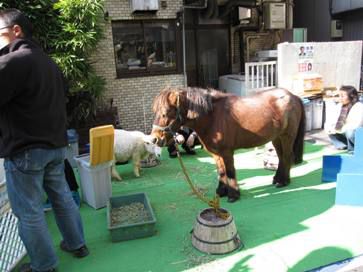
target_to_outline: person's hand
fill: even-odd
[[[335,126],[329,125],[326,124],[324,128],[325,133],[328,134],[336,134]]]
[[[186,144],[188,147],[192,147],[195,141],[196,137],[197,137],[195,133],[191,133],[188,138]]]
[[[185,142],[185,138],[182,136],[184,135],[178,134],[175,138],[176,143],[179,144],[183,144]]]

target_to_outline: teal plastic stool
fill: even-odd
[[[336,195],[335,204],[340,205],[363,206],[363,174],[352,174],[340,173],[337,177]]]
[[[359,173],[363,174],[363,128],[357,128],[355,135],[355,147],[353,156],[349,154],[331,155],[327,155],[323,156],[322,177],[322,182],[332,182],[337,181],[337,175],[340,173]]]
[[[323,161],[322,182],[329,182],[336,181],[336,193],[335,204],[340,205],[363,206],[363,128],[356,129],[355,138],[355,147],[353,155],[346,154],[325,156],[323,157]]]

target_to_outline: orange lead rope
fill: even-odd
[[[219,197],[216,193],[215,196],[212,200],[208,200],[203,194],[201,194],[199,190],[197,190],[195,186],[191,180],[187,172],[184,164],[182,161],[179,150],[177,144],[175,144],[178,159],[186,179],[194,194],[202,201],[206,203],[211,207],[213,208],[217,216],[225,220],[229,217],[229,213],[227,212],[222,212],[220,208],[220,199]]]

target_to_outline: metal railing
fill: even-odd
[[[259,90],[263,90],[273,88],[275,88],[277,84],[277,61],[266,61],[264,62],[249,62],[245,63],[245,71],[246,91],[249,93],[253,93]]]
[[[0,272],[7,272],[11,271],[24,256],[26,254],[26,250],[18,234],[18,220],[12,212],[7,197],[6,189],[6,185],[4,181],[0,183]]]

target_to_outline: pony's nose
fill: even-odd
[[[162,138],[158,139],[157,144],[157,145],[161,147],[164,146],[165,142],[165,139],[160,139]]]

